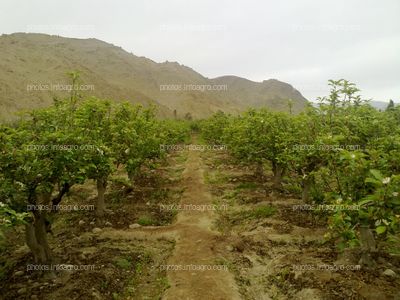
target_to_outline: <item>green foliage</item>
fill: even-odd
[[[143,226],[148,226],[155,225],[155,223],[153,219],[150,217],[144,216],[140,218],[139,217],[138,224],[139,224]]]
[[[18,225],[26,224],[26,220],[29,216],[28,213],[19,213],[12,209],[6,204],[0,202],[0,241],[5,239],[4,234],[4,232],[8,229]]]
[[[255,164],[258,172],[262,174],[263,170],[263,166],[265,162],[270,162],[275,176],[278,180],[282,175],[291,159],[291,150],[295,142],[295,128],[292,116],[284,113],[273,112],[264,109],[260,110],[250,110],[242,115],[237,117],[228,117],[222,114],[217,115],[213,117],[208,121],[204,122],[202,129],[204,137],[210,141],[217,141],[222,144],[225,144],[233,156],[240,161],[247,164]],[[217,130],[215,135],[209,132],[213,130]]]
[[[35,226],[41,226],[37,220],[47,220],[48,214],[55,211],[39,210],[28,212],[28,205],[41,205],[52,208],[52,205],[59,204],[72,186],[92,179],[98,181],[98,189],[105,188],[109,178],[119,166],[123,165],[130,178],[139,173],[142,166],[153,168],[157,165],[157,161],[163,159],[165,152],[160,145],[186,142],[190,132],[190,123],[183,121],[161,121],[156,119],[154,107],[144,108],[139,105],[134,106],[128,103],[114,104],[110,101],[93,98],[83,98],[73,87],[70,97],[64,100],[56,99],[53,106],[27,113],[17,122],[8,126],[0,124],[0,198],[1,228],[15,226],[27,222]],[[79,82],[79,74],[75,72],[70,74],[74,88]],[[46,243],[45,238],[39,240]]]
[[[176,145],[176,144],[189,142],[190,135],[190,131],[193,130],[192,127],[193,122],[189,122],[182,120],[162,120],[161,123],[161,132],[163,135],[163,143],[170,145]]]
[[[389,103],[386,109],[386,111],[388,111],[393,110],[395,106],[393,100],[390,99]]]
[[[269,217],[275,214],[276,210],[276,208],[271,206],[265,205],[264,206],[260,206],[251,211],[249,215],[250,218],[257,218],[255,219],[265,218]]]
[[[212,117],[205,122],[204,122],[200,125],[201,129],[201,133],[203,138],[204,139],[215,144],[223,144],[223,132],[225,128],[228,124],[229,116],[228,116],[224,113],[220,111],[216,113],[212,116]]]
[[[362,99],[356,86],[347,80],[329,80],[331,90],[328,96],[319,98],[320,103],[317,109],[309,105],[303,113],[296,115],[269,111],[264,109],[252,110],[235,117],[220,113],[200,123],[203,136],[209,142],[218,141],[226,145],[230,153],[242,163],[253,164],[262,168],[267,162],[271,163],[275,177],[288,181],[290,186],[301,186],[303,201],[308,202],[346,207],[359,204],[359,209],[340,209],[329,211],[329,237],[337,239],[340,248],[359,245],[360,225],[374,231],[377,240],[393,240],[400,232],[399,222],[400,214],[399,186],[400,166],[400,107],[392,105],[384,112],[377,111],[369,105],[367,100]],[[282,177],[284,170],[287,175]]]
[[[66,184],[70,186],[77,183],[82,183],[87,179],[106,179],[114,170],[116,164],[123,164],[129,174],[134,174],[139,171],[142,165],[152,166],[155,160],[162,158],[164,153],[160,145],[166,143],[175,143],[184,141],[189,133],[189,128],[188,124],[176,121],[172,122],[156,120],[153,108],[144,109],[140,106],[133,106],[126,103],[113,106],[109,101],[100,100],[95,98],[90,98],[77,103],[72,103],[70,99],[59,101],[52,107],[36,111],[32,113],[22,120],[13,128],[4,125],[0,127],[0,183],[3,188],[0,194],[1,199],[9,201],[12,208],[24,210],[24,205],[35,197],[45,193],[51,193],[57,186],[61,187]]]
[[[122,269],[127,270],[131,269],[132,265],[132,262],[130,258],[128,258],[118,257],[114,259],[114,264],[118,267]]]
[[[258,185],[256,183],[252,182],[243,182],[245,183],[241,183],[235,188],[238,189],[248,189],[253,190],[258,188]]]

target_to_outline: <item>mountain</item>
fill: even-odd
[[[300,111],[304,106],[307,101],[301,94],[301,93],[294,88],[289,84],[273,79],[266,80],[260,83],[251,81],[246,79],[234,76],[223,76],[210,80],[215,84],[225,84],[229,87],[226,93],[227,97],[239,105],[244,105],[245,108],[252,107],[256,108],[265,107],[269,107],[275,110],[288,110],[288,99],[292,99],[294,103],[293,109],[296,111]]]
[[[368,101],[368,104],[372,106],[374,108],[381,111],[385,111],[389,104],[389,102],[379,101]],[[319,103],[317,102],[309,102],[315,107],[319,107]],[[395,106],[400,105],[400,104],[396,103],[394,103]]]
[[[288,99],[293,99],[293,111],[297,112],[303,109],[307,101],[300,93],[289,84],[272,79],[261,82],[255,82],[235,76],[226,76],[210,79],[205,77],[188,67],[175,62],[157,63],[145,57],[139,57],[125,51],[120,47],[95,39],[79,39],[39,34],[14,33],[0,36],[0,108],[0,119],[12,119],[16,111],[48,106],[52,103],[54,97],[62,98],[69,95],[64,86],[71,83],[67,72],[79,70],[83,86],[81,94],[120,101],[128,101],[145,105],[158,105],[160,117],[172,117],[175,109],[179,118],[189,113],[196,118],[206,117],[219,110],[231,113],[238,113],[250,107],[268,107],[274,110],[288,110]]]

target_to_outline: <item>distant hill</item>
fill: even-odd
[[[379,101],[369,101],[368,104],[369,104],[376,109],[379,110],[383,111],[386,110],[387,106],[388,106],[389,102]],[[314,107],[318,107],[319,103],[317,102],[311,102],[311,103]],[[395,106],[400,105],[400,104],[396,103],[395,102]]]
[[[387,106],[388,106],[389,102],[379,101],[370,101],[369,104],[375,108],[379,110],[386,110]]]
[[[66,72],[79,69],[83,83],[95,89],[81,92],[84,94],[121,101],[125,100],[146,105],[154,104],[159,107],[160,117],[172,117],[175,109],[179,118],[189,113],[196,118],[206,117],[219,110],[231,113],[237,113],[251,107],[268,107],[274,110],[288,110],[287,99],[293,99],[293,112],[301,111],[307,102],[300,92],[287,83],[272,79],[261,82],[255,82],[235,76],[226,76],[210,79],[203,76],[190,68],[174,62],[157,63],[145,57],[139,57],[125,51],[121,48],[96,39],[77,39],[41,34],[16,33],[9,35],[1,35],[0,41],[0,119],[12,119],[14,111],[49,106],[54,97],[61,98],[67,96],[68,92],[53,89],[58,84],[71,84]],[[209,86],[214,89],[221,89],[221,85],[227,89],[199,91],[198,87]]]

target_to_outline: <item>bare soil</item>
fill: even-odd
[[[400,261],[398,257],[378,253],[376,269],[339,270],[301,269],[301,266],[336,265],[358,265],[357,251],[339,252],[332,243],[325,241],[326,217],[309,212],[292,210],[294,205],[302,204],[298,196],[286,191],[278,192],[273,190],[269,171],[263,179],[255,177],[250,167],[235,164],[225,152],[184,151],[172,153],[165,164],[155,171],[146,170],[133,187],[127,184],[123,172],[118,173],[112,180],[106,195],[108,212],[103,220],[97,220],[91,211],[61,212],[53,224],[53,234],[49,238],[57,263],[77,265],[95,265],[95,270],[59,271],[54,278],[36,271],[26,271],[27,264],[32,264],[33,258],[24,244],[22,227],[9,233],[10,243],[3,251],[0,261],[1,299],[191,299],[264,299],[400,299],[400,276],[390,277],[382,273],[389,268],[400,275]],[[65,202],[89,204],[95,201],[95,186],[91,183],[75,187]],[[175,210],[160,209],[160,205],[216,205],[217,210]],[[213,268],[200,270],[201,266]]]
[[[217,225],[224,237],[218,245],[218,251],[230,250],[225,258],[234,274],[242,299],[354,299],[400,299],[400,277],[391,278],[382,273],[389,268],[399,275],[400,267],[400,260],[398,256],[392,256],[382,253],[376,254],[377,268],[370,270],[362,268],[358,270],[317,269],[321,265],[334,267],[357,265],[359,258],[357,251],[347,251],[340,253],[334,244],[323,239],[327,229],[325,214],[314,214],[310,211],[293,210],[293,206],[301,204],[300,196],[285,192],[274,192],[271,188],[272,176],[271,172],[266,172],[266,179],[254,178],[254,170],[246,166],[237,165],[227,153],[204,153],[202,157],[207,166],[206,173],[211,182],[214,202],[220,205],[228,205],[229,209],[225,211],[221,210]],[[259,214],[249,214],[248,211],[260,211],[260,207],[268,207],[276,212],[267,217]],[[303,268],[314,268],[309,270]]]

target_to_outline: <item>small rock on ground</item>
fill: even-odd
[[[95,227],[97,228],[93,228],[92,232],[95,234],[98,233],[102,232],[102,229],[100,228]]]
[[[137,224],[132,224],[128,226],[130,227],[128,228],[133,229],[141,227],[141,225],[136,223]]]

